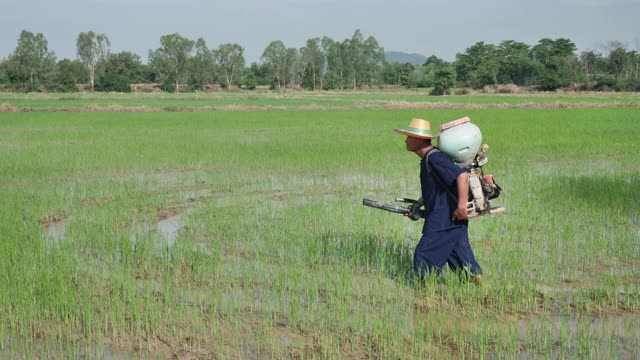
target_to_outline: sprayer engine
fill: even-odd
[[[489,200],[496,198],[500,195],[501,188],[494,180],[493,175],[484,175],[482,167],[488,163],[487,152],[489,148],[487,144],[482,145],[481,149],[482,136],[479,128],[470,122],[470,118],[466,117],[440,126],[440,136],[438,142],[438,148],[450,157],[463,169],[467,171],[469,178],[469,193],[467,201],[467,210],[470,218],[483,215],[498,213],[504,211],[503,206],[491,207]]]

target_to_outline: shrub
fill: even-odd
[[[640,92],[640,79],[632,79],[625,81],[622,85],[622,89],[625,91],[629,91]]]
[[[618,81],[617,79],[613,78],[602,78],[597,81],[594,87],[594,90],[599,91],[619,91],[621,87],[619,86]]]
[[[468,95],[472,93],[472,90],[468,88],[459,88],[461,89],[457,89],[454,91],[454,95]]]
[[[521,91],[519,87],[517,85],[513,84],[498,84],[500,85],[496,85],[496,92],[498,93],[505,94],[518,93]]]

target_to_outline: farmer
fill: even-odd
[[[412,206],[412,211],[416,213],[421,206],[425,205],[425,221],[423,226],[422,235],[414,254],[414,270],[423,278],[426,273],[440,274],[446,263],[452,270],[471,277],[478,284],[483,282],[482,271],[474,256],[468,237],[468,224],[467,201],[469,189],[468,174],[457,165],[445,154],[432,145],[431,140],[438,137],[431,130],[430,122],[422,119],[412,119],[407,129],[394,129],[399,133],[407,136],[405,142],[407,151],[413,152],[421,158],[420,168],[421,196],[417,203]],[[411,218],[412,213],[406,215]]]

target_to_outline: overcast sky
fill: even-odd
[[[111,52],[130,51],[139,55],[146,62],[148,50],[159,48],[161,35],[177,33],[190,39],[204,38],[209,48],[215,48],[224,43],[239,43],[244,49],[247,63],[258,61],[265,47],[273,40],[282,40],[287,47],[303,47],[309,38],[327,36],[339,42],[351,36],[359,28],[365,37],[374,36],[385,50],[434,55],[449,61],[455,60],[455,55],[478,41],[495,44],[505,40],[517,40],[534,46],[542,38],[569,38],[577,45],[578,51],[603,49],[609,41],[621,41],[630,49],[640,49],[640,0],[459,0],[455,1],[409,0],[209,0],[1,0],[3,12],[0,23],[0,59],[15,51],[20,30],[43,33],[58,59],[76,57],[75,41],[80,32],[92,31],[105,34],[111,40]]]

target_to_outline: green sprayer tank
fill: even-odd
[[[466,117],[441,125],[440,128],[440,135],[438,141],[438,148],[453,159],[456,163],[465,163],[473,159],[478,152],[482,141],[482,135],[478,127],[470,122],[470,118]]]

